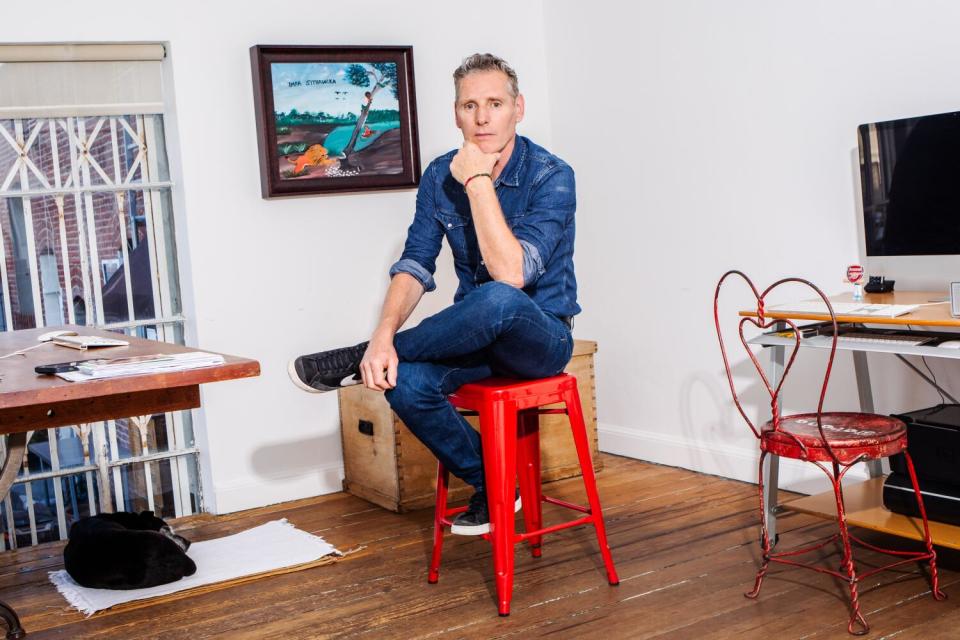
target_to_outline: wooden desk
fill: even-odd
[[[920,307],[911,313],[893,318],[866,318],[862,316],[848,316],[836,315],[837,322],[877,324],[882,325],[906,325],[929,328],[934,327],[947,327],[960,328],[960,318],[951,317],[948,295],[946,292],[915,292],[906,291],[883,294],[865,294],[863,302],[869,304],[900,304],[905,305],[920,304],[929,305]],[[829,321],[829,314],[786,314],[768,310],[766,316],[773,319],[781,319]],[[848,293],[830,297],[831,302],[854,302],[852,293]],[[756,310],[745,310],[740,312],[740,316],[756,316]],[[948,301],[936,304],[929,304],[933,301],[946,299]],[[814,299],[815,293],[809,299]]]
[[[101,357],[118,357],[198,351],[188,347],[125,336],[129,346],[92,349],[85,352],[48,343],[19,355],[0,359],[0,434],[8,434],[5,458],[0,476],[0,502],[6,497],[22,464],[29,432],[34,430],[195,408],[200,406],[199,384],[260,375],[259,363],[254,360],[224,355],[225,364],[205,368],[73,383],[54,376],[35,374],[34,367],[38,365]],[[51,329],[45,328],[0,333],[0,356],[38,344],[37,337]],[[22,638],[25,634],[14,611],[0,601],[0,616],[8,625],[7,639]],[[66,326],[84,335],[99,335],[116,338],[119,334],[77,326]]]
[[[863,483],[844,487],[845,500],[851,504],[847,514],[849,522],[858,526],[915,539],[918,526],[916,519],[887,511],[882,505],[880,490],[882,483],[882,469],[878,459],[867,464],[872,479]],[[916,330],[939,328],[960,328],[960,318],[951,317],[949,303],[929,304],[948,297],[945,292],[916,292],[904,291],[885,294],[865,294],[863,302],[873,304],[925,304],[909,314],[893,318],[866,318],[859,316],[836,316],[838,322],[901,327]],[[776,516],[779,510],[797,511],[829,519],[836,519],[836,508],[832,491],[779,505],[776,500],[778,485],[778,456],[769,455],[765,467],[765,518],[771,539],[776,541]],[[872,391],[866,357],[866,351],[908,354],[957,359],[960,351],[930,347],[891,346],[885,345],[881,349],[845,344],[842,349],[852,351],[861,410],[866,413],[875,413]],[[931,534],[936,544],[960,549],[960,527],[939,523],[931,523]],[[783,373],[786,344],[771,345],[768,375],[774,388],[778,383]],[[765,314],[768,319],[785,320],[830,321],[829,314],[787,314],[769,311]],[[853,302],[852,293],[829,297],[832,302]],[[740,316],[757,316],[756,310],[742,310]]]

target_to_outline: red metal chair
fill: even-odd
[[[509,616],[514,570],[514,544],[529,541],[533,557],[541,557],[542,535],[565,529],[588,524],[594,527],[610,585],[619,584],[607,540],[576,380],[572,375],[562,374],[554,377],[534,380],[490,378],[464,385],[448,397],[450,402],[468,415],[479,415],[486,488],[491,522],[490,532],[482,536],[492,542],[498,609],[500,616]],[[589,504],[585,507],[543,495],[540,480],[539,419],[540,414],[568,414]],[[448,471],[440,463],[437,482],[434,542],[427,582],[433,584],[438,581],[444,530],[467,507],[447,508]],[[587,514],[575,520],[543,528],[541,509],[542,501]],[[525,533],[515,532],[514,516],[515,488],[519,477]],[[539,409],[544,406],[563,402],[565,409]]]
[[[763,556],[753,590],[745,594],[749,598],[757,598],[770,562],[808,568],[834,576],[849,584],[851,613],[847,631],[855,636],[869,632],[869,625],[860,611],[858,584],[875,573],[909,562],[929,560],[933,596],[937,601],[947,597],[939,588],[936,559],[923,503],[912,461],[907,450],[907,437],[905,424],[896,418],[872,414],[822,411],[837,344],[837,324],[833,307],[820,289],[804,279],[786,278],[776,282],[760,293],[749,278],[740,271],[732,270],[723,275],[717,285],[714,302],[714,316],[728,381],[737,408],[759,441],[761,453],[759,463],[759,489]],[[848,531],[841,482],[843,477],[855,463],[891,456],[897,453],[904,454],[921,515],[926,551],[912,552],[884,549],[861,540]],[[830,480],[835,494],[839,532],[809,547],[774,553],[763,516],[764,506],[763,463],[768,454],[811,462],[823,471]],[[796,283],[810,287],[825,302],[833,323],[833,339],[816,412],[782,416],[779,404],[780,391],[799,350],[800,333],[793,321],[766,319],[763,302],[772,290],[787,283]],[[770,395],[772,419],[758,429],[743,409],[735,387],[721,329],[718,305],[721,288],[729,276],[740,276],[750,288],[757,302],[757,317],[743,317],[739,323],[739,338]],[[749,347],[743,332],[748,323],[762,330],[770,328],[775,322],[784,322],[794,330],[794,345],[778,385],[772,387],[757,357]],[[842,543],[842,554],[840,571],[794,561],[794,557],[823,547],[838,540]],[[898,557],[898,561],[864,572],[858,572],[854,562],[851,541],[869,549]]]

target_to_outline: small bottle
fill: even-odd
[[[853,296],[853,300],[858,302],[863,300],[863,287],[861,283],[857,282],[858,283],[854,283]]]

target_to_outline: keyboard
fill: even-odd
[[[919,305],[872,304],[837,302],[832,304],[836,316],[873,317],[892,318],[907,314],[917,309]],[[767,311],[783,314],[817,314],[828,315],[827,306],[820,300],[809,300],[805,301],[776,305],[768,308]]]
[[[924,345],[935,338],[906,334],[886,334],[866,332],[849,332],[838,335],[838,344],[848,343],[849,344],[892,344],[914,346]]]

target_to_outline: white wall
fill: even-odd
[[[622,454],[744,479],[755,479],[756,445],[730,402],[713,328],[711,304],[716,281],[727,268],[742,268],[763,286],[782,276],[800,275],[819,283],[829,292],[841,292],[845,265],[858,261],[856,229],[857,203],[856,126],[861,123],[960,109],[960,86],[955,81],[960,59],[956,36],[960,5],[946,1],[901,2],[868,0],[802,3],[692,0],[622,3],[554,0],[545,11],[554,149],[577,169],[579,198],[577,264],[584,315],[578,319],[576,335],[598,340],[598,399],[602,449]],[[893,358],[871,357],[878,411],[910,410],[939,401]],[[836,409],[858,408],[849,356],[840,356],[827,406]],[[786,408],[815,406],[813,372],[824,363],[820,355],[800,354],[808,362]],[[756,412],[768,403],[755,383],[747,394]],[[941,363],[931,362],[940,379],[958,388]],[[747,366],[740,361],[737,376],[746,384]]]
[[[168,129],[177,178],[178,234],[191,344],[261,360],[261,378],[205,387],[200,431],[207,507],[223,512],[339,490],[341,464],[336,397],[304,395],[287,382],[285,364],[290,356],[363,340],[372,328],[387,281],[386,269],[399,253],[413,209],[414,191],[264,201],[260,197],[248,48],[255,44],[412,44],[415,57],[422,163],[456,145],[450,72],[463,56],[478,50],[498,52],[517,67],[529,109],[521,130],[567,159],[577,170],[579,196],[577,262],[584,313],[577,321],[576,336],[599,340],[598,387],[602,446],[608,451],[751,480],[756,448],[729,404],[710,318],[713,284],[724,270],[737,265],[765,283],[785,274],[803,275],[837,292],[845,265],[857,260],[855,127],[862,122],[960,109],[960,89],[954,80],[960,54],[953,37],[960,11],[952,2],[769,3],[761,0],[638,2],[487,2],[481,12],[441,2],[369,2],[354,16],[331,17],[330,6],[302,3],[288,13],[272,5],[169,1],[140,17],[127,2],[98,2],[96,10],[76,11],[72,3],[57,0],[0,25],[1,42],[158,41],[170,43],[168,71],[176,107]],[[889,360],[872,359],[879,411],[924,407],[937,399]],[[455,285],[450,264],[439,264],[439,291],[427,297],[414,320],[449,303]],[[842,357],[831,396],[834,408],[856,407],[850,363]],[[792,404],[810,404],[818,355],[808,359]],[[763,396],[754,384],[747,397],[758,410]],[[938,362],[933,363],[942,380],[957,385]]]
[[[478,19],[478,11],[439,1],[402,3],[374,0],[337,11],[328,3],[297,3],[292,7],[268,3],[166,1],[144,9],[126,2],[99,2],[78,12],[75,3],[58,0],[0,23],[0,42],[157,41],[169,43],[169,73],[175,93],[175,117],[167,121],[171,155],[181,168],[177,175],[178,237],[191,343],[210,349],[259,359],[263,368],[260,378],[205,386],[200,435],[207,507],[224,512],[340,490],[342,468],[336,395],[307,395],[288,382],[285,362],[294,355],[363,341],[372,330],[387,283],[387,267],[398,258],[414,208],[415,190],[265,201],[260,195],[249,47],[256,44],[413,45],[422,164],[462,142],[453,122],[452,71],[467,54],[490,50],[508,59],[520,71],[528,101],[527,122],[520,130],[545,144],[551,143],[541,3],[494,0],[483,5],[482,16],[498,17],[496,25]],[[455,281],[450,264],[440,262],[439,290],[426,298],[417,317],[450,303]]]

